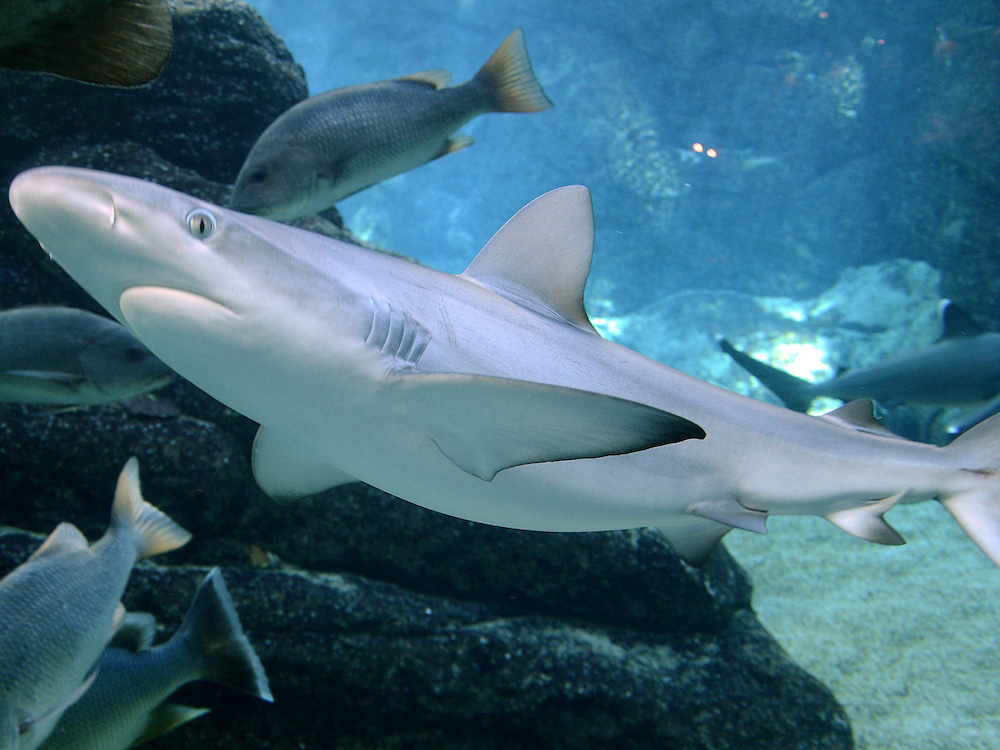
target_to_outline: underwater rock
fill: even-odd
[[[170,734],[170,748],[249,747],[296,750],[302,747],[447,749],[598,748],[852,748],[850,729],[828,691],[790,662],[747,609],[740,609],[716,635],[643,633],[623,628],[589,627],[545,617],[513,616],[489,604],[437,598],[358,576],[228,568],[223,572],[247,632],[270,677],[276,704],[265,707],[206,685],[185,687],[177,696],[184,704],[210,706],[213,713]],[[151,612],[167,633],[175,629],[205,568],[163,568],[146,564],[137,566],[123,601],[129,610]],[[0,534],[0,575],[37,547],[38,537],[16,532]]]

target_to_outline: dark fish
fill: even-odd
[[[0,581],[0,750],[32,750],[44,741],[64,711],[86,691],[96,661],[106,647],[122,614],[120,599],[136,560],[178,548],[189,540],[190,535],[140,496],[137,459],[129,459],[118,480],[109,529],[93,546],[73,524],[61,523],[28,560]]]
[[[137,86],[149,83],[158,76],[170,54],[173,38],[170,9],[167,0],[3,0],[0,4],[0,67],[46,72],[84,82],[115,86]]]
[[[328,208],[344,198],[381,181],[471,145],[473,138],[455,132],[464,124],[485,112],[534,112],[552,107],[532,69],[520,28],[512,33],[472,79],[458,86],[447,87],[451,74],[443,70],[432,70],[392,80],[332,90],[310,98],[292,107],[271,124],[256,142],[238,174],[230,206],[237,210],[277,219],[291,219]]]
[[[174,373],[125,328],[111,319],[78,309],[58,306],[29,306],[0,312],[0,402],[17,403],[36,403],[65,406],[106,403],[126,399],[160,388],[174,378]]]
[[[262,665],[243,631],[230,595],[218,568],[214,568],[201,583],[181,626],[171,639],[162,645],[149,649],[156,628],[151,616],[130,614],[127,627],[122,628],[97,662],[97,678],[85,694],[67,710],[41,750],[121,750],[161,735],[181,724],[204,714],[207,710],[164,701],[182,685],[198,680],[211,681],[269,701],[273,700]]]
[[[870,398],[883,403],[931,404],[944,406],[981,404],[1000,394],[1000,334],[982,331],[957,305],[946,303],[943,307],[944,334],[941,340],[931,346],[903,354],[869,366],[855,369],[821,382],[812,383],[770,366],[736,349],[725,339],[720,340],[720,347],[752,375],[756,377],[791,409],[806,411],[813,399],[824,396],[850,401],[861,398]]]

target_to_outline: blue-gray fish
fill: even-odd
[[[116,86],[135,86],[147,84],[158,76],[170,54],[173,38],[170,8],[166,0],[3,0],[0,4],[0,67],[46,72],[84,82]]]
[[[464,124],[485,112],[536,112],[552,106],[533,72],[521,29],[512,32],[473,78],[458,86],[448,87],[451,76],[446,70],[431,70],[392,80],[332,90],[310,98],[292,107],[271,124],[255,143],[237,177],[230,206],[236,210],[283,220],[321,211],[344,198],[381,181],[471,145],[472,137],[455,132]]]
[[[32,750],[44,741],[66,708],[79,698],[97,660],[111,638],[122,613],[120,599],[136,560],[177,548],[188,541],[191,535],[141,497],[136,458],[129,459],[118,480],[109,528],[102,538],[89,547],[83,534],[71,524],[62,523],[28,560],[0,581],[0,750]]]
[[[79,309],[56,306],[28,306],[0,312],[0,402],[76,405],[97,404],[126,399],[161,387],[173,379],[174,373],[125,328],[111,319]]]
[[[121,750],[158,736],[185,722],[204,714],[207,710],[165,702],[170,695],[183,685],[196,680],[211,681],[269,701],[273,700],[263,667],[243,631],[230,595],[218,568],[214,568],[200,585],[181,626],[172,638],[163,645],[148,649],[155,627],[150,616],[132,621],[132,627],[118,634],[98,660],[98,672],[94,683],[80,699],[68,709],[44,745],[42,750]],[[131,641],[122,643],[122,634]]]

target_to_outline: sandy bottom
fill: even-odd
[[[797,662],[829,686],[851,718],[858,749],[1000,749],[1000,572],[973,543],[941,505],[932,502],[894,508],[886,518],[909,542],[901,548],[881,547],[852,538],[820,518],[771,518],[767,537],[736,530],[726,537],[726,546],[754,579],[754,606],[761,620]]]

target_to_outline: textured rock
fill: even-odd
[[[172,734],[162,747],[359,748],[464,749],[541,747],[570,750],[585,748],[848,748],[851,733],[839,709],[820,685],[787,660],[748,610],[739,610],[714,639],[700,634],[653,634],[574,623],[538,616],[513,616],[493,605],[417,594],[396,586],[353,576],[239,568],[223,571],[246,629],[266,667],[276,701],[273,708],[207,688],[186,689],[176,698],[189,704],[214,706],[212,714]],[[123,603],[131,610],[151,611],[169,633],[175,629],[205,569],[145,567],[136,570]],[[34,549],[40,538],[15,533],[0,535],[0,573]]]

